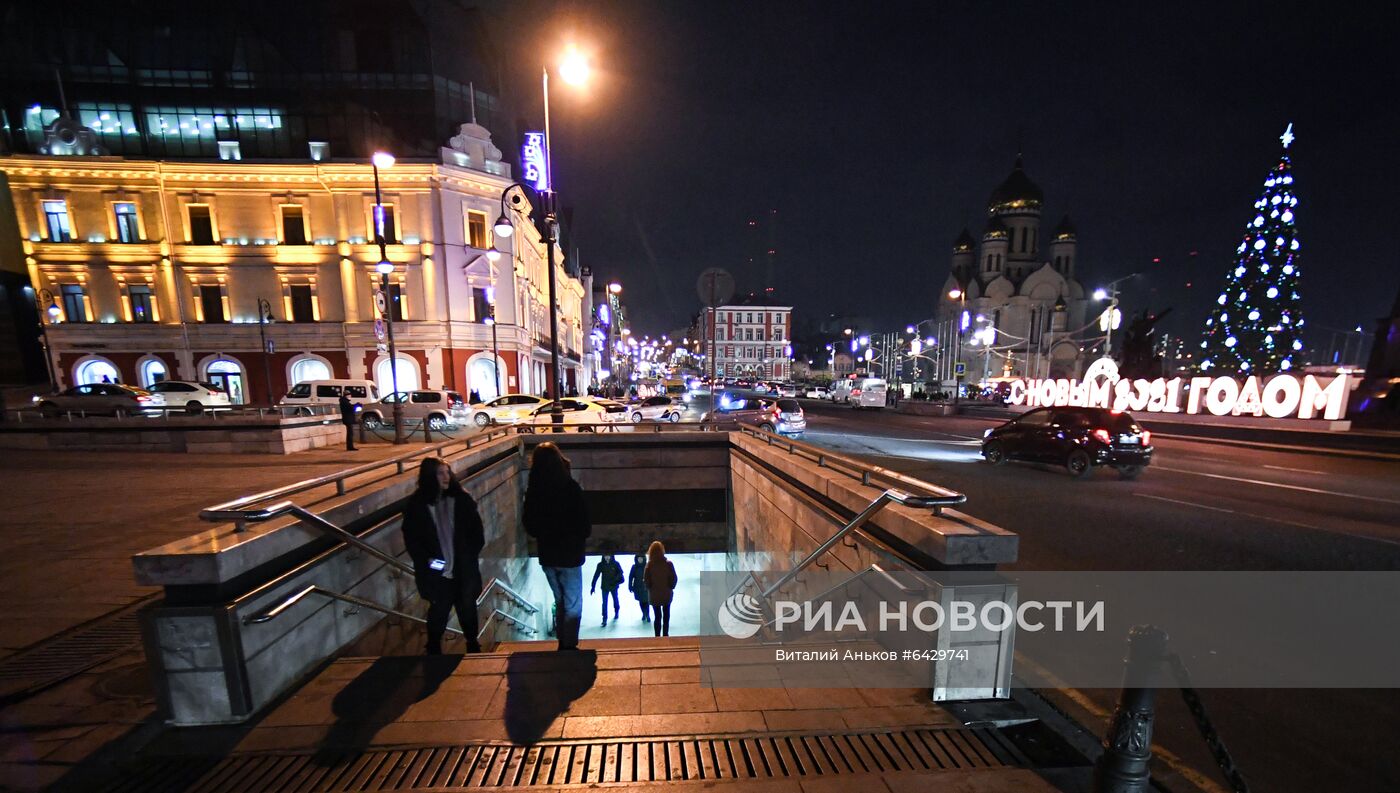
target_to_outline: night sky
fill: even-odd
[[[706,266],[729,268],[744,290],[761,288],[764,271],[747,267],[747,221],[777,209],[778,291],[801,315],[857,313],[892,329],[929,316],[948,267],[951,244],[964,224],[980,237],[988,194],[1009,172],[1020,145],[1027,172],[1045,191],[1042,240],[1066,212],[1079,230],[1078,275],[1088,290],[1120,275],[1143,273],[1124,292],[1124,311],[1175,308],[1164,329],[1196,339],[1280,146],[1278,137],[1291,121],[1303,266],[1302,296],[1316,346],[1330,344],[1322,328],[1351,328],[1387,313],[1400,285],[1400,234],[1392,176],[1400,119],[1392,46],[1398,27],[1394,13],[1357,4],[1130,4],[1141,8],[1076,3],[940,2],[913,4],[686,3],[548,3],[525,0],[495,11],[513,100],[524,118],[539,118],[538,70],[541,57],[572,38],[591,51],[598,75],[584,96],[558,85],[552,99],[555,177],[563,203],[573,207],[574,242],[599,278],[622,281],[635,325],[653,334],[679,327],[697,307],[694,279]]]

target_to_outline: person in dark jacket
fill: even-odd
[[[623,572],[621,567],[612,554],[604,554],[595,567],[590,590],[590,594],[595,594],[601,578],[603,587],[602,610],[602,625],[606,626],[608,622],[608,602],[610,596],[613,604],[613,615],[615,622],[620,615],[620,609],[618,591],[624,580]]]
[[[646,565],[646,556],[640,553],[635,555],[634,560],[629,572],[628,581],[628,588],[640,605],[644,623],[650,622],[650,603],[649,596],[644,579],[644,573]]]
[[[345,427],[346,436],[346,451],[355,451],[354,436],[356,421],[356,407],[343,392],[339,398],[339,408],[341,420]]]
[[[475,500],[460,485],[447,462],[439,458],[426,458],[420,464],[417,489],[408,500],[403,513],[402,529],[406,548],[413,562],[415,580],[419,593],[429,604],[427,615],[427,655],[442,653],[441,641],[451,612],[455,609],[470,653],[480,652],[476,601],[482,589],[479,556],[484,544],[484,528]]]
[[[576,650],[581,620],[582,574],[586,542],[591,534],[591,525],[582,489],[571,477],[567,460],[553,442],[543,442],[533,452],[523,511],[524,529],[537,543],[538,559],[556,601],[556,633],[559,650]]]
[[[648,559],[644,574],[644,579],[654,614],[653,625],[655,637],[669,636],[669,618],[672,599],[678,580],[674,565],[666,558],[664,545],[659,541],[654,541],[649,547],[647,555]]]

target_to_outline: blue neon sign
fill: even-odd
[[[549,177],[547,165],[544,134],[540,132],[526,132],[521,157],[522,161],[523,179],[537,190],[544,191],[549,190]]]

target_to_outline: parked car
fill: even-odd
[[[373,381],[362,379],[327,379],[306,381],[293,386],[278,404],[283,407],[291,407],[320,405],[337,406],[342,392],[348,397],[351,402],[362,407],[379,401],[380,397]]]
[[[507,394],[483,403],[471,406],[472,419],[476,425],[482,427],[492,424],[513,424],[527,419],[541,405],[549,402],[545,397],[523,394]]]
[[[1125,479],[1134,479],[1150,464],[1153,451],[1150,432],[1138,424],[1130,414],[1100,408],[1056,407],[1031,410],[1000,426],[986,430],[982,444],[982,454],[989,463],[999,465],[1009,459],[1060,464],[1076,477],[1088,476],[1096,466],[1112,466]]]
[[[34,397],[34,403],[43,416],[56,417],[65,412],[71,412],[92,415],[106,415],[121,416],[147,413],[149,408],[158,408],[164,406],[164,397],[140,388],[120,384],[104,383],[95,383],[76,386],[55,394]]]
[[[674,399],[668,396],[654,396],[630,406],[628,416],[633,423],[640,423],[647,420],[656,421],[664,420],[674,423],[680,421],[683,407],[676,404]]]
[[[824,400],[829,398],[830,392],[826,387],[814,385],[807,388],[805,392],[805,397],[811,399],[817,399]]]
[[[829,391],[829,397],[832,402],[838,404],[849,403],[852,387],[852,380],[848,379],[844,379],[839,381],[834,382]]]
[[[627,420],[628,406],[610,399],[596,398],[565,398],[560,400],[564,426],[577,425],[578,432],[593,432],[598,428],[594,425],[606,423],[621,423]],[[520,432],[529,433],[547,431],[553,422],[552,411],[552,404],[547,400],[530,414],[528,418],[520,423]]]
[[[216,384],[207,382],[166,380],[152,384],[148,391],[162,396],[165,406],[169,408],[185,407],[190,413],[197,413],[207,408],[214,409],[222,409],[231,407],[230,396]]]
[[[887,391],[887,382],[881,378],[865,377],[852,381],[848,394],[847,400],[854,408],[882,408],[886,407]]]
[[[439,430],[454,428],[467,422],[471,416],[470,409],[461,395],[457,392],[444,390],[417,390],[408,392],[396,392],[385,397],[377,403],[363,408],[361,422],[370,429],[386,424],[392,424],[394,405],[401,403],[404,420],[427,421],[430,429]]]
[[[798,396],[798,389],[795,383],[784,382],[777,385],[777,394],[781,397],[794,398]]]
[[[704,416],[703,421],[733,422],[791,437],[801,437],[806,429],[805,414],[797,400],[788,398],[750,397],[738,396],[721,403],[720,409]]]

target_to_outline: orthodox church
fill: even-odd
[[[1100,334],[1097,326],[1085,328],[1092,303],[1076,276],[1077,233],[1066,215],[1049,234],[1048,257],[1041,243],[1043,191],[1026,174],[1019,154],[1011,174],[993,191],[987,205],[988,219],[979,243],[965,227],[952,246],[951,269],[938,296],[938,318],[956,327],[963,310],[969,312],[963,346],[968,381],[999,377],[1076,378],[1086,362],[1096,357],[1090,347]],[[1097,337],[1086,345],[1085,335]]]

